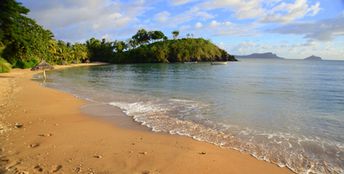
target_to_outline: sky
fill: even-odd
[[[126,40],[135,34],[137,30],[143,28],[147,30],[161,30],[170,38],[174,30],[180,31],[180,37],[184,37],[188,34],[192,34],[194,38],[202,37],[210,40],[231,54],[238,55],[244,55],[254,53],[272,52],[281,57],[299,59],[314,55],[327,59],[344,60],[344,0],[48,0],[18,0],[31,10],[28,16],[36,20],[39,24],[52,31],[57,39],[72,42],[83,42],[92,37],[100,39],[105,38],[109,40]]]

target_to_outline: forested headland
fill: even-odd
[[[92,38],[83,43],[70,43],[55,39],[53,33],[49,30],[45,29],[34,20],[28,17],[29,9],[14,0],[3,0],[0,4],[0,72],[7,72],[12,68],[31,68],[43,60],[51,64],[68,64],[95,61],[114,63],[167,63],[197,61],[237,61],[234,57],[218,47],[209,41],[202,38],[178,38],[179,31],[172,31],[173,38],[168,39],[162,31],[148,31],[141,29],[129,39],[125,41],[109,41],[105,39],[100,39]]]

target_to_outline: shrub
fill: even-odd
[[[36,59],[32,58],[33,59],[25,60],[17,60],[15,64],[14,65],[15,68],[20,68],[22,69],[31,68],[38,64],[38,61]]]
[[[9,63],[4,59],[0,57],[0,73],[5,73],[10,72],[11,68],[11,64]]]

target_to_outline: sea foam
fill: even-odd
[[[126,115],[130,116],[136,121],[152,129],[152,131],[187,136],[199,141],[205,141],[220,146],[220,147],[233,149],[250,154],[258,159],[274,163],[281,167],[287,167],[297,173],[343,173],[342,164],[344,150],[342,145],[335,144],[323,141],[316,137],[300,137],[289,133],[275,132],[271,133],[265,132],[261,132],[247,128],[242,128],[232,125],[217,123],[212,121],[199,119],[191,120],[181,116],[183,113],[192,115],[192,111],[199,110],[206,106],[191,100],[177,99],[171,99],[166,101],[152,101],[128,103],[126,102],[109,102],[110,105],[121,108]],[[316,149],[316,154],[308,149]],[[324,160],[331,161],[331,165]],[[336,156],[335,160],[332,156]]]

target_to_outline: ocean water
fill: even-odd
[[[129,117],[154,131],[189,136],[197,140],[209,142],[225,148],[235,149],[250,154],[259,159],[268,161],[281,166],[285,166],[298,173],[342,173],[344,169],[344,61],[313,61],[291,60],[243,60],[238,62],[231,62],[227,65],[212,65],[208,63],[188,64],[153,64],[113,65],[73,68],[48,73],[48,86],[69,92],[77,96],[93,102],[121,108]]]

